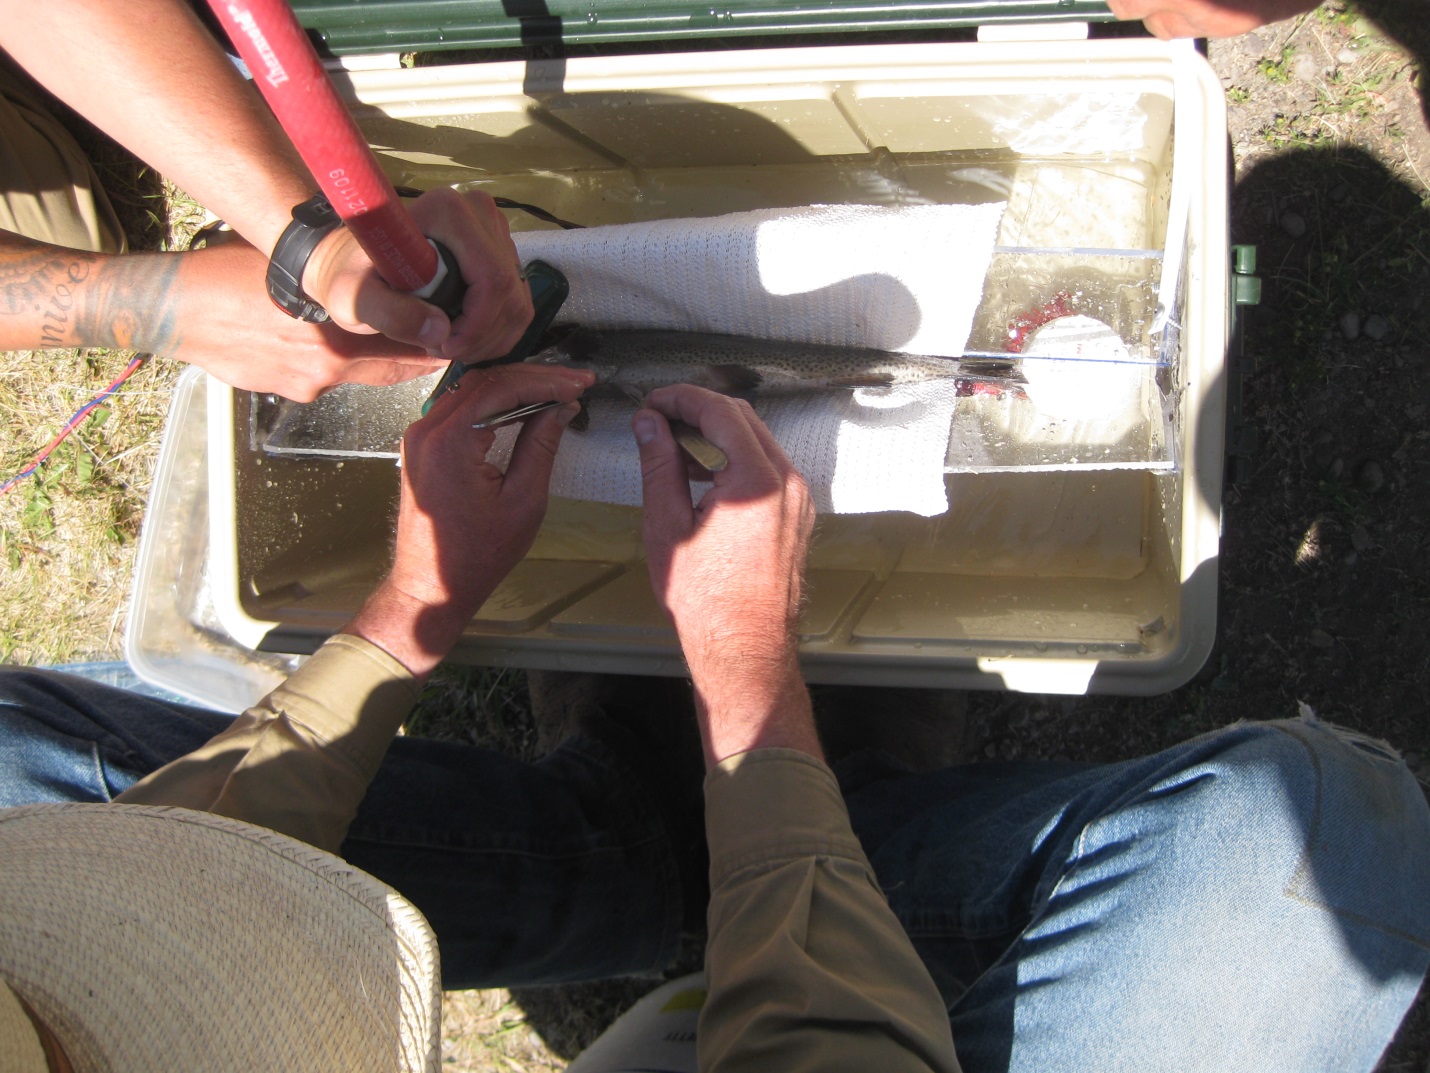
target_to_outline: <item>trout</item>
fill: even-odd
[[[1022,381],[1013,377],[1013,360],[954,358],[898,353],[874,349],[788,342],[722,334],[657,330],[597,330],[577,328],[555,343],[527,358],[526,362],[594,369],[598,381],[587,393],[601,389],[637,400],[657,387],[686,382],[724,394],[748,399],[870,387],[886,387],[944,379],[956,381],[960,394],[1022,390]]]

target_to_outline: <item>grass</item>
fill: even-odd
[[[1291,60],[1294,54],[1293,48],[1288,45],[1283,47],[1277,59],[1264,59],[1259,62],[1258,69],[1262,76],[1268,81],[1274,84],[1284,84],[1290,82],[1292,78]]]
[[[1399,120],[1388,108],[1388,93],[1398,84],[1414,84],[1419,76],[1417,62],[1392,45],[1364,21],[1354,5],[1335,1],[1294,22],[1293,28],[1273,49],[1273,54],[1259,59],[1255,70],[1269,87],[1288,90],[1298,79],[1299,57],[1315,68],[1330,62],[1330,70],[1317,76],[1312,99],[1298,102],[1294,110],[1276,115],[1260,132],[1265,144],[1275,150],[1320,148],[1356,142],[1368,126],[1385,125],[1388,138],[1404,136],[1398,129]],[[1228,89],[1228,99],[1233,105],[1245,104],[1258,95],[1252,86],[1240,85]]]
[[[173,379],[171,369],[150,362],[136,372],[118,395],[90,416],[32,477],[18,482],[0,500],[0,552],[4,555],[0,583],[0,660],[30,664],[117,657],[135,549]],[[20,472],[76,411],[124,370],[129,355],[62,352],[8,354],[0,381],[0,412],[5,424],[0,452],[0,480]]]
[[[443,665],[431,677],[416,708],[406,724],[407,732],[416,735],[492,747],[528,760],[538,758],[537,737],[527,690],[525,672],[515,669]]]
[[[30,664],[121,658],[124,616],[143,514],[172,388],[182,367],[172,362],[150,359],[112,397],[85,420],[33,475],[14,484],[0,504],[0,661]],[[135,354],[119,350],[24,351],[5,355],[0,373],[0,483],[21,472],[77,411],[121,374]],[[56,105],[56,113],[65,120],[101,177],[133,250],[183,249],[202,220],[204,210],[108,139]]]

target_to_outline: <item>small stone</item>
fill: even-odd
[[[1352,311],[1344,314],[1340,317],[1338,322],[1341,333],[1348,340],[1355,340],[1361,332],[1361,319],[1358,313]]]
[[[1347,65],[1354,64],[1358,58],[1358,54],[1355,50],[1348,48],[1343,48],[1337,52],[1335,58],[1338,63]]]
[[[1358,525],[1351,531],[1351,542],[1354,549],[1358,552],[1363,552],[1369,549],[1372,545],[1372,538],[1366,526],[1362,525]]]
[[[1334,202],[1342,202],[1350,192],[1350,188],[1348,183],[1341,181],[1331,188],[1328,194],[1329,199]]]
[[[1321,68],[1316,58],[1308,53],[1299,53],[1292,60],[1291,67],[1294,77],[1300,81],[1307,82],[1315,80],[1321,74]]]
[[[1344,473],[1345,465],[1344,459],[1337,457],[1326,467],[1326,475],[1331,481],[1339,480]]]
[[[1379,491],[1385,484],[1385,476],[1383,468],[1379,463],[1373,460],[1368,460],[1358,467],[1355,477],[1356,486],[1364,493],[1373,494]]]
[[[1293,212],[1287,212],[1281,216],[1279,223],[1283,231],[1293,238],[1300,238],[1306,233],[1307,227],[1305,220],[1300,214]]]
[[[1372,314],[1365,321],[1363,330],[1366,336],[1375,341],[1382,341],[1390,331],[1390,324],[1387,319],[1379,314]]]
[[[1308,637],[1310,644],[1319,648],[1330,648],[1334,646],[1335,640],[1330,634],[1323,630],[1317,628],[1311,630]]]

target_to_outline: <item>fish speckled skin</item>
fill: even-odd
[[[604,385],[626,396],[642,395],[660,386],[687,382],[726,394],[747,397],[775,396],[863,387],[883,387],[941,379],[980,384],[1003,381],[1010,388],[1022,386],[1008,377],[1009,365],[889,352],[875,349],[796,343],[720,334],[655,330],[575,330],[553,345],[528,358],[527,362],[591,368],[597,372],[597,388]]]

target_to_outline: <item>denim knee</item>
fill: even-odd
[[[1235,725],[1148,757],[1081,776],[1086,786],[1061,809],[1043,844],[1048,861],[1028,925],[950,1009],[960,1058],[969,1070],[1122,1069],[1199,1069],[1231,1071],[1370,1069],[1409,1007],[1430,963],[1430,810],[1404,763],[1386,746],[1311,720]]]
[[[1217,788],[1209,803],[1223,814],[1226,829],[1253,828],[1263,852],[1285,851],[1290,874],[1280,894],[1382,933],[1430,950],[1430,819],[1425,793],[1397,753],[1383,742],[1310,718],[1233,726],[1202,741],[1224,747],[1211,763],[1217,770]]]

